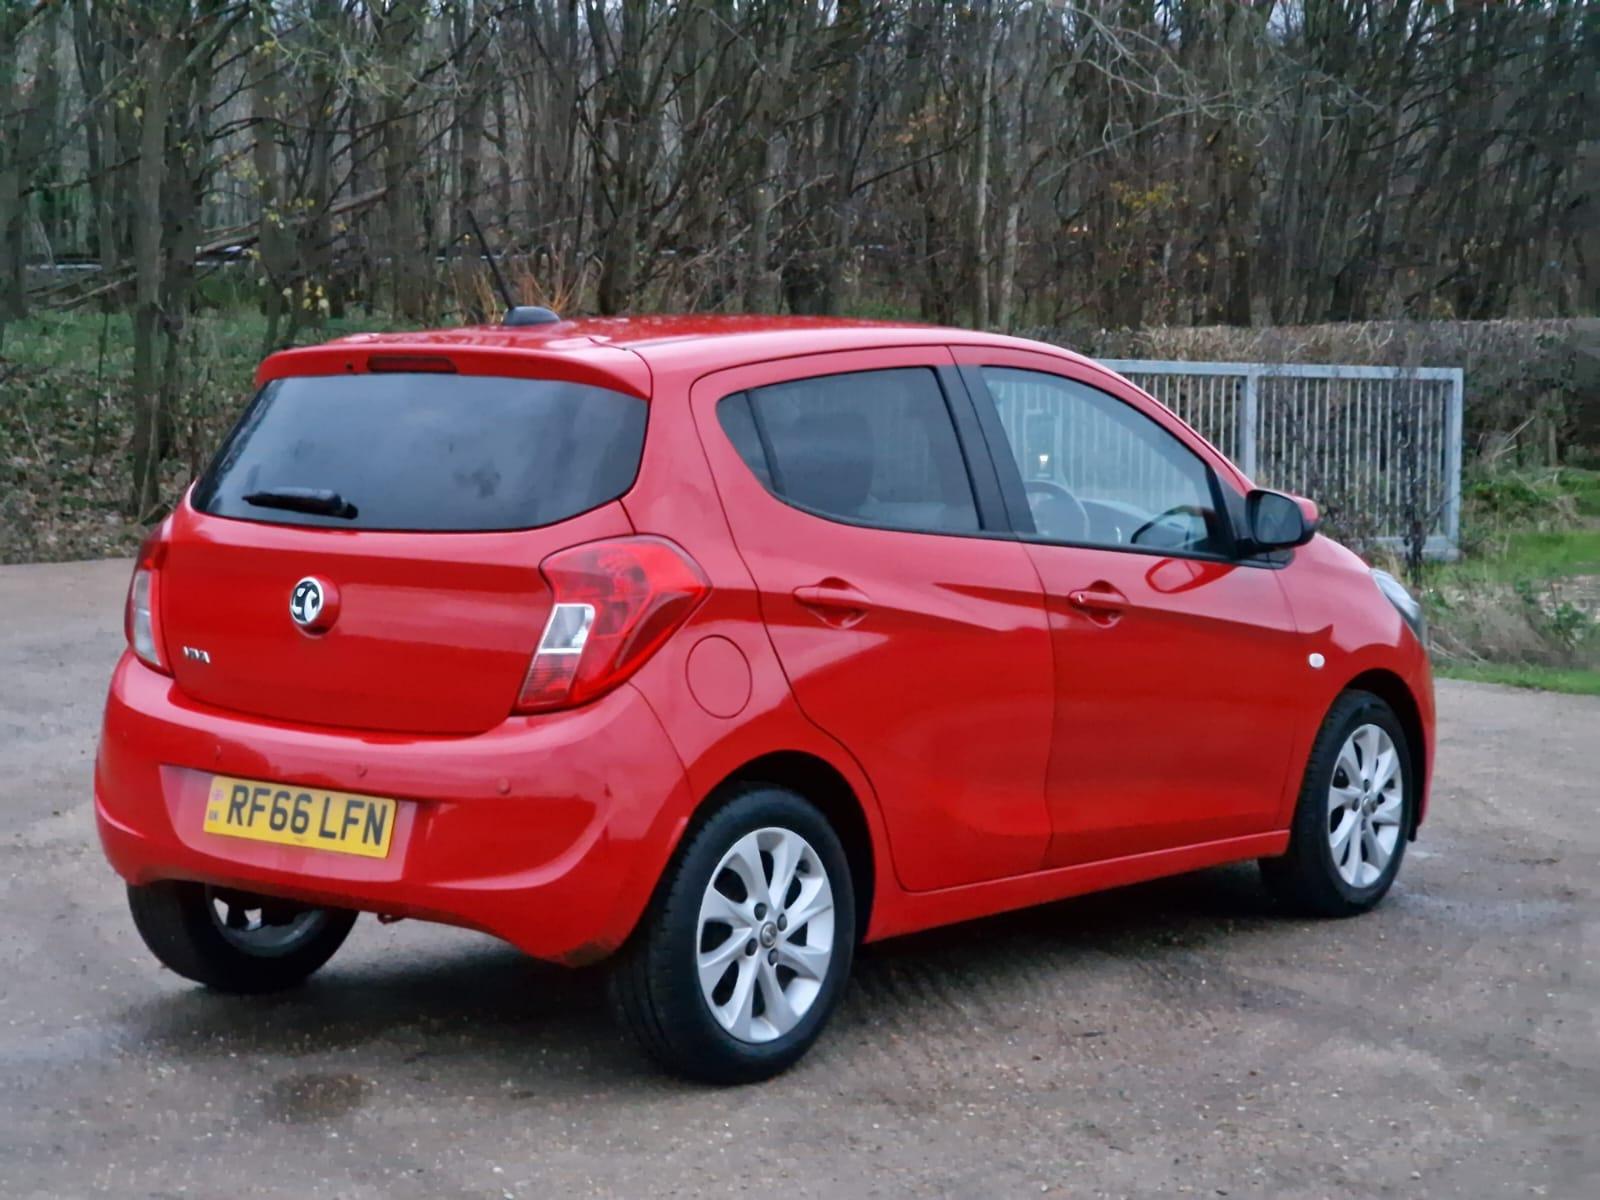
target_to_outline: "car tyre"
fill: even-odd
[[[261,994],[295,986],[327,962],[347,938],[358,914],[351,910],[310,907],[196,883],[167,881],[127,888],[133,921],[148,948],[162,964],[184,977],[224,993]]]
[[[1398,873],[1413,824],[1418,785],[1405,732],[1391,707],[1376,695],[1354,690],[1343,693],[1329,710],[1314,741],[1294,815],[1288,849],[1284,856],[1259,860],[1263,882],[1278,900],[1295,912],[1324,917],[1348,917],[1369,911],[1385,897]]]
[[[836,1006],[851,966],[856,937],[854,894],[848,859],[834,830],[818,810],[799,795],[780,786],[756,785],[741,789],[689,834],[659,883],[649,908],[611,971],[611,997],[620,1021],[654,1059],[675,1075],[716,1084],[744,1084],[770,1078],[796,1063],[815,1041]]]

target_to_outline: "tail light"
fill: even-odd
[[[140,660],[154,669],[167,674],[171,673],[164,659],[159,618],[160,571],[166,548],[166,521],[147,535],[140,546],[128,592],[125,610],[125,633],[128,645]]]
[[[553,554],[541,563],[541,568],[555,600],[514,709],[528,714],[576,706],[597,698],[627,679],[679,628],[710,589],[702,570],[678,546],[658,537],[632,537],[582,545]]]

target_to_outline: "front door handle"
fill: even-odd
[[[841,580],[830,578],[815,584],[794,588],[793,595],[797,602],[812,612],[827,624],[847,628],[854,625],[864,618],[870,606],[869,598],[862,592]]]

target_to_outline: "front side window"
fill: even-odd
[[[832,375],[766,386],[722,400],[718,418],[740,455],[769,490],[798,507],[853,523],[922,532],[961,533],[978,531],[979,519],[959,442],[939,383],[931,368],[905,368]]]
[[[1019,472],[1037,536],[1050,541],[1184,553],[1224,553],[1229,546],[1217,511],[1210,470],[1205,463],[1169,432],[1131,406],[1085,384],[1046,373],[1006,367],[982,367],[981,372]]]

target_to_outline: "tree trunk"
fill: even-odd
[[[140,118],[139,156],[134,193],[133,249],[135,274],[134,345],[132,388],[134,417],[131,450],[132,483],[128,507],[129,515],[143,521],[159,504],[160,466],[164,417],[159,341],[162,322],[162,201],[167,169],[166,148],[171,79],[181,60],[181,47],[169,32],[154,33],[138,49],[137,60],[143,100]]]
[[[23,5],[7,2],[0,9],[0,321],[24,317],[27,311],[24,250],[25,211],[22,201],[22,144],[25,119],[21,109],[18,82],[20,48],[19,43],[27,11]]]
[[[272,40],[262,37],[252,64],[258,72],[251,88],[253,131],[253,159],[259,210],[259,261],[266,282],[264,305],[267,322],[260,353],[264,356],[279,346],[279,329],[286,303],[292,306],[300,299],[289,280],[294,268],[294,250],[281,200],[278,143],[280,125],[277,93],[278,65],[272,59]]]
[[[980,329],[988,329],[990,321],[989,268],[987,234],[991,136],[996,43],[988,3],[980,6],[977,16],[979,27],[978,49],[979,63],[972,173],[973,177],[970,286],[972,293],[974,325]]]
[[[307,208],[304,221],[296,229],[294,255],[297,264],[296,281],[302,294],[320,289],[329,312],[342,316],[346,290],[342,279],[333,277],[332,244],[329,210],[334,200],[332,174],[335,140],[335,113],[339,84],[328,64],[327,55],[346,31],[338,0],[319,0],[313,11],[312,34],[323,53],[317,56],[310,78],[304,197]],[[302,323],[308,320],[320,327],[326,312],[321,304],[293,306],[283,344],[292,344]]]
[[[1000,330],[1009,331],[1014,325],[1014,296],[1020,238],[1020,201],[1014,198],[1007,206],[1002,238],[997,286],[996,325]]]
[[[497,168],[495,188],[495,223],[502,229],[506,228],[512,217],[512,175],[509,154],[512,135],[508,117],[505,87],[494,87],[493,98],[496,135],[498,139]]]
[[[638,306],[637,277],[648,190],[659,144],[660,113],[653,91],[647,96],[647,29],[651,7],[649,0],[623,0],[618,9],[621,45],[609,65],[601,114],[601,127],[594,148],[597,189],[595,220],[602,230],[597,301],[601,314],[619,313]],[[590,11],[591,36],[598,55],[604,56],[602,45],[610,41],[604,11],[597,8]]]
[[[778,46],[775,63],[757,79],[757,96],[752,115],[755,128],[755,157],[747,203],[751,234],[744,284],[743,308],[748,312],[778,312],[781,296],[781,277],[772,267],[772,225],[775,214],[774,185],[786,173],[788,153],[788,136],[775,125],[774,117],[789,90],[797,36],[789,26],[786,10],[778,5],[773,18],[779,23],[775,36]]]
[[[433,266],[431,252],[421,244],[418,205],[418,165],[417,116],[411,109],[415,82],[411,72],[411,50],[422,28],[423,12],[421,0],[393,0],[381,14],[373,8],[379,24],[382,134],[385,228],[382,252],[387,255],[393,307],[397,315],[414,323],[428,317]]]
[[[460,133],[456,209],[452,232],[458,240],[465,238],[471,226],[467,215],[475,209],[479,197],[488,85],[486,54],[480,40],[465,51],[464,82],[466,94],[458,103],[458,125]],[[459,40],[464,43],[473,36],[474,8],[470,1],[462,5],[462,22]]]

